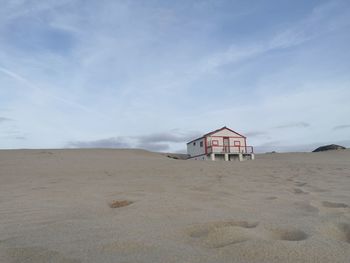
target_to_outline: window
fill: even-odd
[[[197,145],[196,144],[196,142],[193,142],[193,146]]]
[[[214,146],[218,146],[219,145],[218,140],[212,140],[212,145]]]
[[[200,147],[203,147],[203,141],[200,142]]]
[[[240,144],[241,146],[240,141],[234,141],[234,146],[240,146]]]

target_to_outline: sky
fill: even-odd
[[[320,145],[334,143],[350,147],[350,2],[346,0],[323,1],[311,0],[248,0],[159,1],[123,0],[0,0],[0,149],[40,148],[142,148],[154,151],[173,152],[185,152],[186,142],[212,130],[225,126],[247,136],[249,145],[254,146],[257,152],[274,151],[309,151]]]

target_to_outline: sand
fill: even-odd
[[[255,161],[233,162],[187,161],[168,158],[164,155],[140,150],[97,150],[28,150],[0,151],[0,262],[65,262],[153,262],[209,262],[213,263],[228,262],[350,262],[350,150],[314,153],[257,154]]]

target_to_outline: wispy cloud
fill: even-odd
[[[149,142],[151,143],[141,143],[136,145],[135,148],[146,149],[150,151],[161,152],[168,151],[170,147],[169,144],[163,143],[153,143]]]
[[[333,130],[339,130],[346,129],[350,128],[350,124],[346,124],[342,125],[339,125],[334,127]]]
[[[294,122],[296,123],[291,123],[278,126],[274,127],[275,129],[279,129],[296,128],[305,128],[310,127],[310,124],[305,122]]]
[[[350,147],[350,140],[337,140],[335,141],[329,141],[317,142],[301,144],[300,143],[296,144],[291,144],[287,142],[283,141],[272,141],[262,144],[255,146],[254,148],[257,153],[262,153],[275,151],[282,152],[311,152],[317,148],[321,146],[329,145],[331,144],[335,144],[340,145],[346,147]]]
[[[260,131],[249,131],[251,132],[245,132],[247,133],[243,134],[249,138],[250,137],[255,137],[268,136],[269,134],[268,132]]]
[[[19,82],[19,83],[23,85],[20,87],[28,88],[34,91],[38,92],[43,95],[44,98],[47,97],[51,98],[59,102],[61,102],[67,105],[81,110],[87,113],[92,113],[98,115],[103,118],[105,118],[109,120],[111,120],[107,115],[103,115],[99,113],[94,111],[90,108],[83,105],[74,101],[53,94],[47,89],[45,89],[33,83],[29,80],[17,73],[11,70],[1,67],[0,68],[0,73],[2,73],[6,75]]]
[[[133,138],[129,137],[113,137],[109,138],[87,141],[72,141],[67,143],[65,147],[72,148],[112,148],[116,149],[131,148],[135,148],[144,149],[152,151],[164,151],[169,149],[169,144],[157,142],[156,141],[152,142],[141,142],[134,137]]]
[[[124,137],[113,137],[109,138],[95,140],[87,141],[72,141],[67,143],[66,147],[73,148],[129,148],[133,147],[126,141]]]
[[[7,22],[5,21],[16,19],[16,18],[31,14],[36,14],[42,12],[47,12],[50,10],[57,8],[75,0],[62,0],[58,2],[53,0],[38,1],[34,1],[30,0],[29,1],[19,0],[14,0],[5,2],[2,3],[2,8],[0,11],[1,17],[2,22]]]
[[[206,59],[201,69],[202,72],[212,71],[224,65],[237,63],[263,54],[271,51],[285,49],[300,45],[321,35],[340,28],[348,26],[350,23],[348,19],[343,19],[350,13],[346,10],[334,18],[334,13],[338,13],[341,6],[340,2],[335,1],[315,7],[311,14],[302,20],[276,33],[270,39],[252,44],[244,45],[241,46],[233,44],[225,51],[214,54]]]
[[[183,145],[189,140],[199,136],[199,132],[182,132],[175,128],[174,130],[167,132],[156,133],[144,135],[136,136],[125,136],[113,137],[95,140],[87,141],[74,141],[68,142],[66,146],[70,148],[139,148],[146,149],[152,151],[166,151],[170,149],[170,144],[178,144]]]
[[[5,117],[0,117],[0,123],[5,122],[13,121],[13,119]]]
[[[166,151],[170,149],[170,143],[180,144],[180,145],[185,143],[195,138],[200,136],[200,132],[182,132],[176,129],[169,132],[157,133],[147,135],[132,137],[137,141],[136,146],[138,148],[142,148],[147,149],[153,151]]]
[[[158,142],[156,143],[163,142],[176,142],[174,143],[182,142],[186,142],[192,139],[200,136],[200,133],[196,132],[180,133],[175,133],[175,131],[173,132],[155,133],[153,134],[135,137],[140,143],[151,143]]]
[[[18,136],[14,137],[16,140],[27,140],[27,137],[23,136]]]
[[[27,138],[25,135],[18,127],[15,120],[11,118],[5,117],[0,117],[0,125],[1,123],[0,130],[0,138],[10,140],[26,140]]]

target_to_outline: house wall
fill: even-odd
[[[222,130],[218,132],[211,135],[207,137],[207,142],[208,146],[212,146],[213,145],[212,141],[214,140],[218,141],[218,145],[220,146],[216,149],[218,149],[223,146],[223,137],[229,137],[230,151],[233,152],[245,152],[246,141],[244,137],[238,134],[228,130]],[[235,146],[235,142],[239,142],[240,143],[240,147],[232,147]],[[214,150],[215,152],[215,147]]]
[[[229,137],[229,141],[230,146],[234,146],[235,141],[238,142],[236,141],[240,142],[240,146],[245,146],[245,138],[243,137],[235,138]],[[219,145],[222,146],[223,146],[223,137],[209,136],[211,137],[207,137],[208,146],[211,146],[213,140],[217,140]],[[228,137],[229,136],[226,136],[224,137]]]
[[[205,145],[204,138],[201,138],[188,144],[187,145],[187,153],[191,156],[196,156],[200,155],[205,154]],[[202,143],[202,148],[201,145],[201,141]]]

